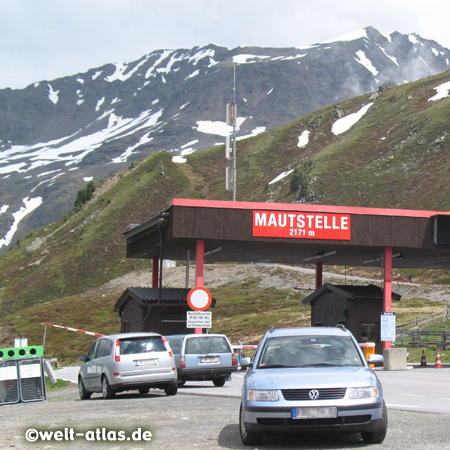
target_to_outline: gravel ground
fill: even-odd
[[[0,448],[15,450],[91,449],[126,450],[151,449],[166,450],[209,450],[254,448],[243,446],[240,440],[238,422],[239,398],[218,397],[180,394],[168,397],[155,391],[146,396],[131,394],[120,394],[113,400],[104,400],[97,396],[87,402],[78,400],[77,389],[73,386],[48,393],[48,401],[0,406]],[[421,450],[450,449],[450,415],[443,415],[389,410],[389,429],[385,442],[374,447],[381,450]],[[359,434],[343,435],[318,433],[314,435],[272,436],[266,437],[262,448],[283,450],[288,449],[350,449],[371,447],[362,442]],[[25,440],[25,433],[31,428],[41,431],[72,429],[77,433],[105,429],[105,433],[109,432],[116,433],[123,430],[130,434],[140,429],[152,433],[151,441],[128,442],[87,440],[79,436],[72,441],[38,441],[30,443]]]

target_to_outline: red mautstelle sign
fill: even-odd
[[[284,211],[271,211],[253,210],[253,236],[260,237],[296,238],[311,239],[338,240],[351,240],[351,218],[349,214],[317,213]]]

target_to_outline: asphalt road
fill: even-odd
[[[402,371],[391,371],[377,370],[376,372],[383,385],[386,403],[388,408],[419,412],[450,414],[450,365],[442,368],[435,368],[432,364],[426,367],[410,366],[412,370]],[[244,371],[232,374],[232,380],[220,388],[213,386],[212,382],[188,382],[178,391],[186,394],[223,396],[240,398]],[[60,378],[77,383],[78,368],[73,367],[59,370],[55,370],[55,375]]]
[[[130,450],[144,449],[181,450],[208,450],[253,448],[243,446],[239,438],[238,415],[240,400],[238,394],[244,373],[238,373],[222,388],[216,388],[210,383],[191,383],[180,389],[176,396],[168,397],[161,391],[151,391],[147,396],[140,396],[136,393],[120,393],[112,400],[104,400],[96,393],[90,401],[80,401],[76,386],[49,392],[47,401],[0,406],[0,448],[19,450],[87,449]],[[388,434],[384,442],[374,448],[379,449],[399,450],[450,449],[450,397],[446,397],[450,384],[450,369],[419,368],[410,371],[378,373],[385,387],[389,418]],[[266,436],[262,449],[340,449],[344,450],[370,447],[361,440],[359,434],[345,435],[333,434],[307,435],[303,434],[294,436]],[[32,430],[30,437],[35,437],[40,432],[60,432],[56,437],[66,439],[60,440],[44,441],[42,433],[36,442],[28,443],[25,437]],[[439,403],[438,409],[446,407],[447,413],[431,413],[426,411]],[[143,432],[151,433],[151,440],[143,440]],[[140,438],[140,440],[119,440],[122,436]],[[58,377],[65,374],[60,371],[56,371]]]

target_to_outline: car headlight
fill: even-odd
[[[349,398],[352,399],[359,399],[368,398],[379,397],[379,391],[377,387],[351,387],[353,388],[349,388]]]
[[[277,401],[279,400],[278,393],[276,390],[249,390],[247,394],[247,399],[250,401]]]

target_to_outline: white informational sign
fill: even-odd
[[[188,311],[187,313],[186,328],[212,328],[212,312],[208,311]]]
[[[20,378],[34,378],[41,377],[41,367],[40,363],[38,364],[23,364],[19,365]]]
[[[391,312],[383,312],[380,319],[381,331],[381,341],[389,341],[394,342],[396,339],[396,317],[395,313]]]

